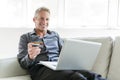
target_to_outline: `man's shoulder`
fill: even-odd
[[[21,37],[27,37],[31,35],[33,33],[31,32],[27,32],[22,34],[21,33]]]
[[[21,36],[30,34],[32,32],[27,32],[22,34],[21,35]]]
[[[58,34],[56,31],[50,31],[51,34],[59,35]]]
[[[33,31],[29,31],[27,32],[22,34],[22,36],[33,35],[31,34],[36,34],[35,31],[35,29],[31,30]]]

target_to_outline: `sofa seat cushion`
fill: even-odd
[[[12,77],[0,78],[0,80],[31,80],[30,76],[28,75],[24,75],[26,76],[18,76]]]

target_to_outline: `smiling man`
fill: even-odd
[[[49,61],[57,61],[63,44],[63,42],[62,40],[56,32],[48,30],[49,23],[50,17],[50,10],[48,8],[42,7],[40,8],[38,8],[35,12],[35,14],[33,18],[33,22],[35,23],[35,27],[33,31],[25,34],[21,35],[19,43],[19,54],[17,56],[19,62],[22,68],[23,68],[27,70],[31,76],[32,80],[106,80],[99,75],[89,71],[85,70],[76,71],[70,70],[65,70],[55,71],[48,68],[42,65],[38,64],[40,60]]]

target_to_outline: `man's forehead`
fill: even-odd
[[[39,12],[41,13],[37,14],[37,18],[41,18],[41,17],[45,18],[49,18],[50,14],[47,12]]]

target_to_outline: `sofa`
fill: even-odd
[[[101,47],[98,55],[94,65],[92,69],[92,71],[93,71],[102,75],[102,77],[107,78],[109,80],[120,80],[120,75],[119,77],[120,71],[120,48],[119,50],[120,46],[120,37],[117,37],[114,39],[110,37],[88,37],[86,38],[74,38],[76,39],[80,39],[88,41],[98,42],[102,43],[102,46]],[[1,59],[0,60],[0,80],[31,80],[30,76],[27,72],[27,71],[21,68],[17,60],[17,57],[11,57],[13,58]]]

